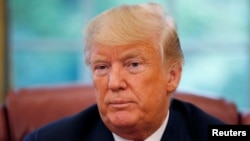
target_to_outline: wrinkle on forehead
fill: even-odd
[[[143,43],[145,44],[135,44],[119,46],[106,46],[100,45],[92,46],[92,48],[90,50],[90,54],[89,59],[93,62],[92,58],[93,59],[97,60],[104,59],[104,60],[115,56],[120,58],[121,60],[126,58],[130,58],[138,56],[138,55],[147,54],[147,56],[150,56],[154,54],[161,57],[161,54],[160,49],[152,45]]]

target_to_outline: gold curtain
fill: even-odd
[[[7,63],[6,56],[6,48],[7,50],[6,43],[6,16],[6,1],[4,0],[0,0],[0,102],[1,104],[4,100],[6,93],[7,87],[6,89],[7,84],[5,83],[7,83],[6,78],[7,80],[7,73],[6,69],[7,71],[6,65],[7,67],[6,61]]]

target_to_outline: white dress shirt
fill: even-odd
[[[167,115],[164,121],[160,127],[161,128],[159,128],[151,135],[146,139],[143,141],[160,141],[162,136],[163,136],[164,131],[167,125],[169,116],[169,110],[167,114]],[[134,141],[132,140],[125,139],[119,136],[114,133],[112,133],[114,137],[115,141]]]

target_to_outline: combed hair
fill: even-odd
[[[160,49],[162,54],[163,62],[168,60],[174,63],[179,62],[183,63],[183,54],[180,45],[178,35],[176,31],[176,27],[173,19],[169,16],[165,15],[163,7],[156,3],[145,3],[147,4],[131,5],[122,5],[118,7],[108,10],[102,13],[96,17],[91,21],[87,27],[85,41],[85,59],[88,65],[89,61],[90,48],[94,45],[119,46],[133,44],[138,43],[142,43],[149,40],[150,38],[154,38],[158,40]]]

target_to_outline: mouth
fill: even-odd
[[[131,106],[131,104],[135,103],[131,101],[113,101],[109,103],[109,107],[110,106],[115,109],[119,109],[118,110],[129,108],[127,107]]]

